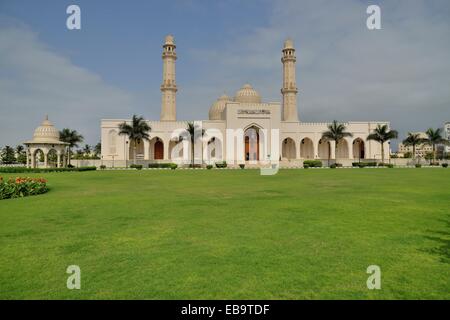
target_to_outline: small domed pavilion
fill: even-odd
[[[27,148],[27,167],[32,168],[38,167],[38,163],[36,160],[36,156],[42,152],[43,157],[43,167],[47,168],[52,167],[64,167],[66,164],[66,152],[68,143],[60,141],[60,137],[58,129],[48,120],[48,115],[42,123],[34,132],[33,139],[29,141],[24,142]],[[54,159],[54,161],[49,161],[49,158]]]

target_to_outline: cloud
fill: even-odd
[[[31,138],[34,130],[44,118],[48,114],[51,121],[60,129],[67,127],[78,130],[86,137],[87,143],[94,144],[98,142],[100,131],[100,119],[104,117],[129,117],[135,104],[135,98],[130,94],[118,88],[108,85],[102,78],[86,69],[76,66],[67,58],[53,52],[39,40],[38,35],[24,25],[7,23],[0,28],[0,126],[1,130],[0,145],[15,145]]]
[[[450,42],[445,40],[450,38],[450,3],[446,1],[433,1],[432,5],[424,1],[410,1],[380,2],[382,17],[382,30],[370,31],[366,28],[366,4],[361,1],[326,1],[322,0],[306,1],[274,1],[269,21],[262,27],[256,28],[249,33],[239,35],[224,47],[198,52],[199,59],[204,59],[205,65],[203,77],[215,85],[230,85],[236,87],[249,80],[267,100],[280,100],[281,73],[280,52],[284,38],[290,37],[294,39],[297,50],[297,69],[299,93],[298,101],[299,111],[302,121],[358,120],[391,121],[391,125],[404,135],[408,131],[425,130],[431,126],[437,127],[450,118]],[[210,80],[207,72],[212,68],[221,77]]]

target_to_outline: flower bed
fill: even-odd
[[[7,181],[0,177],[0,200],[5,199],[24,197],[34,195],[42,194],[48,191],[47,182],[44,178],[25,178],[21,177],[13,178],[8,179]]]

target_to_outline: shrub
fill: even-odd
[[[170,163],[169,166],[170,169],[173,170],[177,169],[178,165],[174,163]]]
[[[95,170],[98,169],[94,166],[91,166],[87,167],[81,167],[77,168],[73,167],[61,168],[37,168],[15,167],[0,167],[0,172],[3,173],[40,173],[61,172],[78,172]]]
[[[216,162],[215,164],[217,168],[226,168],[227,166],[227,165],[226,161],[221,161],[223,162]]]
[[[5,199],[22,197],[41,194],[48,191],[47,182],[44,178],[26,178],[18,177],[14,179],[10,178],[8,181],[4,181],[2,177],[0,177],[0,200]]]
[[[394,168],[394,164],[388,164],[387,167],[390,168]]]
[[[416,169],[417,168],[421,168],[423,166],[420,164],[415,164]]]
[[[309,165],[307,164],[303,164],[303,168],[306,169],[310,168],[309,167]]]
[[[242,170],[243,169],[245,168],[245,164],[239,164],[239,166]]]
[[[212,165],[208,165],[205,167],[209,170],[210,170],[214,167]]]
[[[142,170],[143,166],[144,165],[137,164],[133,164],[129,166],[131,167],[129,168],[134,168],[138,170]]]
[[[442,167],[445,168],[449,167],[448,166],[448,163],[442,163]]]
[[[67,168],[75,168],[75,166],[71,164],[69,164],[68,163]]]
[[[102,165],[101,164],[100,169],[105,170],[106,169],[106,165]]]
[[[322,167],[322,162],[319,160],[305,160],[303,163],[304,166],[305,164],[309,166],[310,167]]]

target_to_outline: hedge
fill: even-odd
[[[322,161],[318,160],[306,160],[303,162],[303,166],[307,165],[309,167],[322,167]]]
[[[92,171],[98,169],[94,166],[89,166],[89,167],[67,168],[37,168],[15,167],[0,167],[0,173],[39,173],[60,172],[73,172]]]
[[[174,163],[150,163],[149,165],[148,163],[148,168],[165,168],[176,169],[178,165]]]
[[[353,162],[352,165],[354,167],[375,167],[377,166],[377,162]]]

